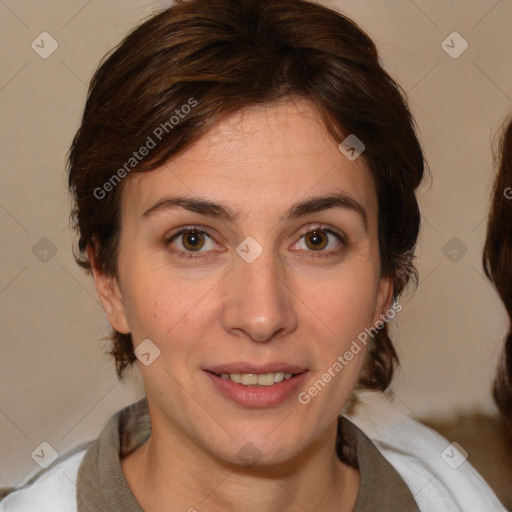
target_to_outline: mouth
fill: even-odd
[[[277,383],[279,383],[292,378],[300,374],[300,373],[285,372],[281,371],[256,374],[258,373],[227,373],[223,372],[219,373],[209,371],[209,372],[225,380],[230,380],[233,382],[249,387],[264,387],[271,386]]]
[[[203,369],[214,389],[224,397],[237,404],[246,407],[255,408],[276,407],[288,401],[304,384],[308,377],[309,371],[305,368],[285,363],[272,363],[264,365],[257,365],[241,362],[216,366]]]
[[[258,387],[270,386],[293,378],[306,372],[306,368],[286,363],[280,362],[271,363],[263,365],[258,365],[242,362],[214,366],[204,369],[222,379],[231,381],[245,386]]]

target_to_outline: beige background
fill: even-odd
[[[61,453],[83,441],[95,438],[112,413],[142,396],[141,384],[135,377],[126,385],[117,383],[112,363],[102,352],[107,324],[91,281],[71,258],[72,233],[67,227],[70,204],[66,189],[65,156],[80,119],[88,83],[101,58],[134,24],[168,2],[96,0],[0,0],[0,72],[1,152],[0,222],[1,230],[0,307],[1,334],[0,383],[0,485],[15,485],[37,468],[30,453],[44,440]],[[492,180],[491,139],[510,110],[512,93],[511,42],[512,2],[492,0],[349,0],[328,2],[355,19],[377,43],[383,63],[408,93],[434,180],[422,188],[420,199],[424,219],[418,251],[421,282],[414,296],[402,301],[404,307],[393,327],[402,365],[393,386],[405,410],[419,417],[445,417],[466,411],[494,412],[490,389],[501,340],[507,327],[504,309],[483,276],[481,261],[488,196]],[[43,30],[51,33],[60,47],[47,59],[40,58],[30,44]],[[440,45],[455,30],[470,44],[458,59],[451,58]],[[451,262],[442,249],[455,236],[468,252],[456,262]],[[45,236],[58,251],[44,263],[31,250]]]

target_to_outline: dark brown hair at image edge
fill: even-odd
[[[494,397],[511,433],[512,433],[512,335],[511,331],[512,321],[512,117],[504,127],[499,149],[497,162],[498,170],[494,185],[488,221],[487,232],[483,256],[484,269],[487,276],[495,286],[501,298],[509,316],[509,329],[498,365],[498,370],[494,385]]]
[[[301,0],[189,0],[182,0],[170,8],[154,15],[130,32],[122,42],[103,59],[91,82],[81,125],[73,140],[68,159],[69,186],[73,199],[72,223],[79,237],[77,263],[90,271],[90,264],[85,251],[88,245],[94,246],[98,269],[115,277],[120,229],[120,202],[124,180],[100,200],[93,192],[103,186],[162,123],[193,98],[196,106],[163,136],[151,153],[134,167],[132,172],[148,172],[187,149],[220,120],[244,108],[297,98],[306,98],[316,107],[336,144],[352,133],[366,145],[364,156],[373,176],[379,203],[379,240],[382,275],[394,277],[394,298],[398,298],[409,281],[418,282],[413,255],[421,220],[415,193],[424,176],[424,158],[403,92],[381,66],[374,43],[354,22],[327,7]],[[367,360],[358,384],[359,388],[385,390],[389,385],[398,359],[385,325],[372,339]],[[110,335],[119,379],[135,359],[131,335],[114,332]]]

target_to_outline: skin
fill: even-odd
[[[151,438],[122,461],[122,469],[139,504],[147,511],[202,510],[237,511],[242,503],[246,511],[353,510],[360,484],[360,473],[340,461],[335,453],[337,416],[350,397],[364,361],[364,349],[305,406],[294,395],[279,406],[260,408],[239,406],[219,393],[205,375],[204,367],[240,361],[266,363],[280,361],[308,368],[307,380],[299,391],[307,390],[346,351],[359,333],[375,323],[392,303],[392,280],[381,277],[378,241],[378,204],[374,182],[363,155],[351,163],[338,149],[313,106],[303,98],[289,101],[246,109],[218,123],[192,147],[162,167],[146,173],[133,173],[126,179],[122,195],[119,275],[117,279],[94,270],[95,284],[111,326],[121,333],[132,333],[135,347],[148,337],[162,352],[148,367],[137,362],[142,374],[152,422]],[[205,198],[228,206],[240,214],[234,223],[178,208],[163,210],[143,220],[141,214],[169,193]],[[291,220],[279,220],[292,205],[309,198],[342,191],[359,203],[367,214],[367,226],[358,212],[350,208],[334,207]],[[261,255],[249,264],[236,253],[236,248],[249,235],[264,249]],[[166,244],[180,228],[196,225],[208,229],[195,252],[185,234]],[[250,442],[260,455],[253,467],[244,466],[236,454]],[[320,225],[320,248],[311,243],[315,236],[302,234]],[[343,234],[346,243],[325,231],[328,227]],[[178,255],[183,253],[207,257],[199,260]],[[94,253],[89,246],[88,254],[94,264]]]

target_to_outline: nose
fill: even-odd
[[[224,329],[231,334],[256,342],[269,342],[294,331],[297,327],[297,314],[295,306],[297,299],[286,280],[285,270],[283,265],[274,256],[270,251],[264,252],[250,263],[237,256],[232,270],[224,286],[222,312],[222,321]]]

